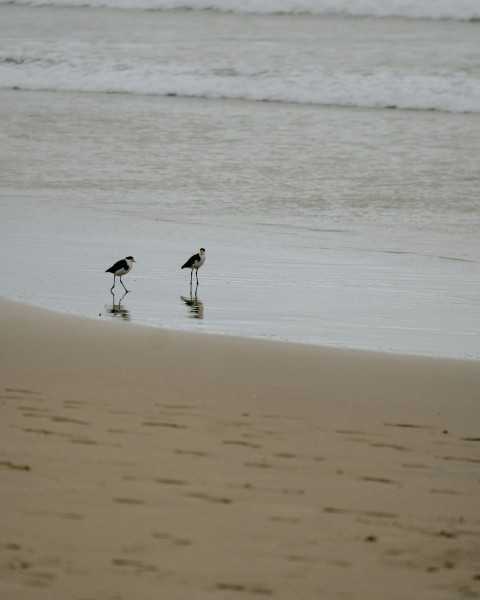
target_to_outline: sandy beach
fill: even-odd
[[[2,417],[0,470],[2,526],[0,596],[8,600],[45,599],[99,600],[271,598],[286,599],[452,599],[480,597],[479,439],[478,430],[480,375],[479,362],[382,354],[173,331],[63,315],[1,299],[0,364]]]
[[[1,296],[0,301],[0,519],[0,600],[458,600],[480,598],[480,265],[479,228],[480,81],[478,75],[479,1],[329,0],[214,0],[0,0],[0,120],[2,124],[0,207]],[[112,296],[110,266],[127,255],[136,257],[134,270]],[[193,290],[182,264],[202,247],[208,256]]]

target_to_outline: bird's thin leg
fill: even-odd
[[[126,292],[130,291],[128,290],[127,289],[124,285],[121,277],[121,276],[120,277],[120,281]]]
[[[115,277],[116,277],[114,274],[114,281],[110,291],[112,291],[114,289],[115,285]]]

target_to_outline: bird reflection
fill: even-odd
[[[112,305],[105,305],[106,313],[114,317],[119,317],[124,319],[130,321],[131,319],[130,311],[122,306],[121,303],[124,298],[128,292],[125,292],[116,304],[115,299],[115,295],[112,290]]]
[[[197,297],[196,290],[194,297],[192,294],[192,289],[190,289],[190,296],[180,296],[181,300],[189,307],[190,317],[191,318],[203,320],[204,316],[204,303]]]

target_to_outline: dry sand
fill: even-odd
[[[1,487],[0,599],[109,600],[297,599],[408,600],[478,598],[480,590],[479,428],[480,362],[389,355],[185,333],[66,316],[0,300]]]

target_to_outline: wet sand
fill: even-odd
[[[172,331],[57,314],[1,299],[0,306],[1,455],[0,459],[2,534],[0,546],[0,596],[10,600],[37,599],[111,600],[273,598],[384,600],[477,598],[480,592],[479,411],[480,370],[478,361],[411,357]]]

